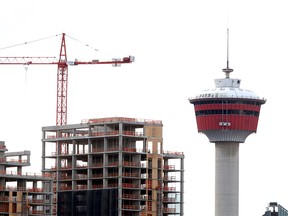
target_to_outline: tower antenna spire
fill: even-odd
[[[233,69],[229,68],[229,28],[227,28],[227,55],[226,68],[225,68],[221,70],[225,73],[226,77],[226,78],[230,78],[230,73],[233,72]]]

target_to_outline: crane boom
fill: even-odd
[[[59,62],[56,57],[43,57],[45,56],[39,57],[1,57],[0,55],[0,65],[9,65],[13,64],[18,65],[28,65],[32,64],[37,65],[46,64],[52,64],[56,65],[63,64],[78,66],[77,65],[106,64],[111,64],[120,65],[126,63],[130,63],[134,61],[134,60],[133,56],[125,57],[122,59],[117,59],[110,61],[102,61],[95,59],[96,60],[86,61],[81,61],[77,60],[64,62]]]
[[[65,33],[62,33],[62,37],[59,57],[58,61],[56,57],[15,57],[0,57],[0,65],[49,65],[49,64],[58,66],[57,75],[57,94],[56,117],[56,125],[67,125],[67,105],[68,83],[68,66],[73,65],[73,66],[80,65],[108,64],[110,64],[113,66],[119,66],[126,63],[131,63],[135,60],[133,56],[125,57],[121,59],[113,59],[110,61],[101,61],[97,60],[85,61],[79,61],[76,59],[73,61],[68,61],[67,59],[66,46]]]
[[[0,64],[3,65],[16,64],[21,65],[38,64],[58,64],[57,58],[55,57],[0,57]]]

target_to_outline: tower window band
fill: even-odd
[[[258,117],[259,116],[259,112],[255,111],[247,110],[228,110],[225,109],[221,110],[204,110],[196,111],[196,116],[211,115],[227,114],[230,115],[241,115],[250,116],[254,116]]]
[[[242,100],[223,100],[225,101],[221,100],[200,100],[202,101],[193,102],[196,107],[196,105],[211,104],[241,104],[254,105],[261,106],[262,104],[262,102],[260,102],[252,100],[251,101],[247,100],[246,101]]]

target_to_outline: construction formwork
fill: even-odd
[[[53,197],[52,186],[52,177],[46,174],[37,174],[34,172],[23,172],[22,169],[25,166],[30,166],[30,151],[9,152],[4,143],[6,142],[0,141],[0,215],[18,216],[41,215],[52,215],[52,201]]]
[[[119,216],[142,216],[183,215],[184,159],[184,154],[180,152],[167,152],[163,151],[162,125],[161,121],[117,117],[113,118],[102,118],[85,120],[79,124],[43,127],[42,148],[42,172],[54,176],[53,186],[55,193],[54,213],[58,215],[96,215]]]

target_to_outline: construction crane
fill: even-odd
[[[68,65],[84,65],[105,64],[109,64],[113,66],[120,66],[121,64],[130,63],[134,62],[134,56],[125,57],[121,59],[113,59],[110,61],[101,61],[97,60],[87,61],[78,61],[76,58],[75,61],[68,61],[67,56],[66,48],[65,33],[62,33],[60,52],[58,61],[55,57],[0,57],[0,65],[21,65],[28,66],[33,64],[36,65],[41,65],[54,64],[58,66],[57,75],[57,96],[56,119],[56,125],[67,125],[67,109],[68,75]]]

